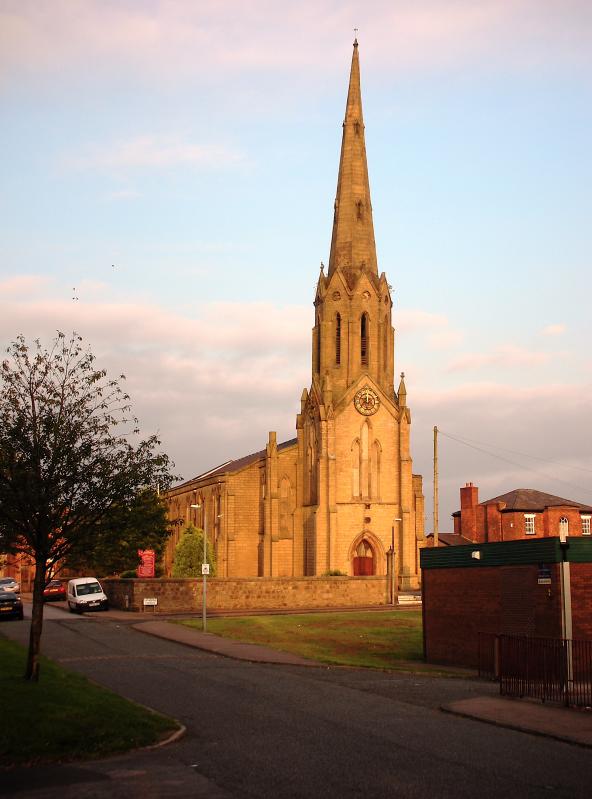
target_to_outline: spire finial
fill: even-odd
[[[404,379],[405,378],[405,374],[406,373],[402,372],[400,374],[401,379]]]
[[[354,47],[358,47],[358,41],[357,39],[358,27],[354,28],[355,37],[353,45]]]

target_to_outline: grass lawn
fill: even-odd
[[[28,682],[23,679],[26,657],[25,648],[0,637],[0,767],[66,760],[95,758],[155,743],[178,726],[174,720],[152,712],[88,681],[85,677],[65,670],[47,659],[43,659],[39,683]]]
[[[423,665],[422,624],[421,611],[385,611],[381,612],[315,613],[295,615],[276,615],[216,618],[208,621],[208,632],[245,642],[266,645],[272,648],[290,652],[325,663],[386,669],[434,670]],[[193,619],[176,622],[201,630],[201,620]]]

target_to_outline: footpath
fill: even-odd
[[[448,713],[515,730],[592,748],[592,709],[579,710],[523,699],[515,699],[499,696],[484,696],[460,700],[441,706],[441,710]],[[200,631],[162,619],[147,619],[148,614],[144,612],[137,613],[115,610],[111,610],[92,616],[101,619],[127,623],[137,631],[226,657],[249,662],[306,667],[327,668],[317,662],[289,653],[258,645],[245,643]],[[67,612],[66,603],[55,603],[55,607]],[[185,618],[196,618],[200,614],[186,614]],[[316,609],[310,612],[323,612]]]

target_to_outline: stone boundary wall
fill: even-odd
[[[207,610],[304,609],[331,607],[341,608],[386,605],[388,586],[386,576],[373,577],[243,578],[209,578],[207,585]],[[132,611],[143,611],[147,614],[197,612],[202,608],[202,577],[196,578],[129,579],[103,578],[101,582],[112,607]],[[157,598],[159,604],[154,608],[143,604],[144,598]]]

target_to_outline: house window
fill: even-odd
[[[591,535],[591,516],[582,516],[582,535]]]
[[[535,514],[524,514],[525,526],[525,535],[535,535]]]
[[[562,541],[564,541],[568,535],[569,531],[569,525],[567,517],[561,517],[559,523],[559,536]]]

